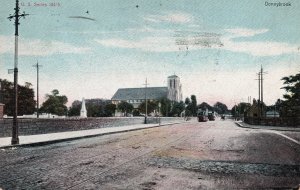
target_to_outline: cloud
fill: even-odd
[[[104,46],[110,47],[127,48],[134,49],[138,49],[143,51],[160,52],[171,52],[176,51],[179,49],[178,48],[175,44],[174,40],[171,39],[173,38],[165,37],[147,37],[140,40],[135,40],[137,41],[132,40],[116,39],[117,38],[103,40],[97,39],[95,41],[100,44]]]
[[[157,35],[162,34],[169,34],[175,31],[171,30],[172,29],[158,29],[146,26],[138,28],[129,28],[125,30],[127,32],[130,34],[135,33],[144,33],[159,34]],[[125,32],[123,31],[122,31],[123,34]]]
[[[128,40],[119,38],[101,39],[95,39],[96,42],[104,46],[109,47],[121,48],[136,49],[141,51],[160,52],[173,52],[194,50],[206,48],[218,47],[222,46],[220,39],[220,35],[215,33],[204,33],[192,31],[180,31],[162,30],[162,31],[155,29],[149,28],[145,28],[138,31],[143,32],[150,32],[152,36],[143,38],[136,40]]]
[[[170,13],[163,15],[149,15],[145,17],[144,16],[144,20],[151,22],[157,23],[161,22],[178,23],[189,23],[193,21],[193,16],[189,14],[181,12],[176,12],[178,13]]]
[[[242,37],[251,37],[256,35],[265,33],[269,31],[269,29],[254,29],[240,28],[236,28],[234,29],[225,29],[225,31],[230,32],[229,36],[226,36],[222,38],[222,42],[224,43],[224,49],[234,52],[237,52],[250,54],[254,56],[280,56],[278,55],[297,53],[298,51],[298,46],[291,44],[281,42],[267,41],[236,41],[232,40],[235,38]]]
[[[55,30],[51,31],[51,33],[55,33],[68,34],[81,34],[85,35],[92,34],[92,35],[99,34],[107,34],[118,33],[122,33],[125,31],[111,31],[113,30],[105,31],[98,31],[100,30],[94,31],[89,30],[87,31],[76,31],[60,30]]]
[[[252,42],[235,42],[230,39],[223,39],[224,45],[224,49],[234,52],[237,52],[250,54],[254,56],[277,56],[281,55],[286,54],[298,53],[297,46],[286,43],[274,42],[267,41],[263,42],[262,41]]]
[[[70,44],[58,41],[45,41],[38,39],[26,39],[22,38],[20,39],[19,40],[19,55],[32,56],[45,56],[55,54],[79,54],[86,53],[90,51],[90,48],[86,47],[77,47]],[[6,44],[1,46],[0,47],[0,54],[9,53],[14,53],[14,37],[4,36],[0,36],[0,44]]]
[[[265,33],[269,31],[269,29],[258,29],[254,30],[256,29],[239,28],[234,28],[236,29],[226,29],[224,30],[232,34],[233,34],[232,38],[239,37],[249,37],[254,36],[256,35]]]
[[[148,32],[152,36],[142,38],[138,40],[130,40],[117,38],[105,39],[95,39],[96,42],[107,47],[123,48],[136,49],[141,51],[160,52],[165,52],[192,51],[204,49],[221,49],[233,52],[249,54],[253,56],[278,56],[288,54],[299,53],[298,46],[296,45],[282,42],[266,41],[247,41],[243,39],[243,41],[236,41],[233,39],[240,37],[250,37],[268,32],[268,29],[248,29],[244,28],[228,29],[224,29],[230,34],[222,36],[218,33],[206,32],[202,32],[190,30],[175,31],[169,30],[164,30],[160,33],[158,29],[148,28],[143,28],[135,31],[140,32]]]

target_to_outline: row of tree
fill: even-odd
[[[198,109],[214,111],[219,114],[224,114],[229,113],[227,106],[221,102],[217,102],[212,106],[205,102],[197,105],[196,95],[191,95],[191,98],[187,97],[184,102],[173,102],[166,98],[163,98],[157,101],[147,101],[147,110],[149,114],[155,111],[163,116],[179,116],[184,111],[186,116],[196,116]],[[278,99],[274,105],[270,106],[262,105],[268,110],[275,110],[279,111],[281,116],[288,117],[296,117],[300,116],[300,73],[282,78],[285,86],[281,88],[285,89],[287,93],[283,96],[284,100]],[[134,109],[133,105],[127,102],[122,102],[117,105],[113,104],[108,100],[108,101],[97,99],[86,102],[88,117],[98,117],[113,116],[116,110],[118,110],[126,115],[130,113],[136,116],[146,113],[146,106],[144,102],[139,105],[138,109]],[[80,115],[81,103],[80,101],[74,101],[69,110],[66,105],[68,98],[64,95],[60,95],[58,90],[54,89],[50,94],[46,94],[46,101],[41,105],[40,112],[56,114],[61,116],[62,115],[76,116]],[[19,92],[18,97],[18,115],[33,114],[36,110],[36,102],[34,99],[34,91],[31,83],[26,83],[23,85],[18,85]],[[1,88],[0,89],[0,102],[5,104],[4,114],[13,115],[14,105],[14,92],[13,83],[6,80],[0,79]],[[232,108],[231,113],[233,116],[244,113],[251,105],[248,103],[242,102]]]
[[[212,108],[219,113],[224,113],[227,109],[226,105],[219,102],[216,103],[213,107],[204,102],[198,106],[195,94],[190,97],[185,99],[185,102],[173,102],[166,98],[163,98],[157,101],[147,101],[147,110],[148,114],[155,111],[163,116],[179,116],[184,111],[186,116],[196,116],[198,108],[212,110]],[[132,114],[138,116],[146,113],[146,106],[145,102],[141,103],[137,109],[134,109],[133,105],[127,102],[122,102],[117,105],[113,104],[109,100],[93,99],[91,100],[87,100],[86,103],[88,117],[106,117],[113,116],[116,110],[117,110],[125,114],[123,115]],[[66,105],[68,98],[64,95],[60,95],[58,90],[54,89],[50,94],[46,94],[46,101],[41,106],[39,112],[42,113],[52,113],[60,116],[65,115],[72,116],[76,116],[80,115],[81,105],[81,101],[74,101],[69,109]],[[25,83],[25,85],[18,85],[19,90],[18,99],[18,114],[21,115],[32,114],[36,111],[36,102],[34,99],[34,91],[31,83]],[[14,93],[13,83],[6,80],[0,80],[1,87],[0,102],[5,104],[4,114],[13,115],[14,105],[13,101]]]
[[[205,102],[198,105],[197,104],[196,96],[191,94],[191,98],[187,97],[183,103],[183,101],[179,102],[173,102],[166,98],[163,98],[159,100],[152,101],[148,100],[147,102],[147,114],[152,113],[160,114],[162,116],[180,116],[183,112],[187,116],[196,116],[198,109],[214,111],[220,114],[229,113],[226,105],[220,102],[218,102],[212,106]],[[131,104],[127,102],[123,101],[116,105],[109,102],[110,101],[102,102],[101,104],[93,103],[87,100],[86,104],[88,115],[88,117],[98,117],[113,116],[116,110],[122,113],[126,116],[127,115],[140,116],[146,114],[146,103],[143,102],[136,108]],[[81,105],[81,101],[75,101],[72,105],[68,112],[69,116],[78,116],[80,113]]]
[[[198,108],[205,109],[214,110],[219,113],[225,113],[227,109],[226,105],[219,102],[216,103],[213,107],[204,102],[199,105],[197,105],[196,95],[192,95],[190,98],[186,98],[184,102],[171,102],[168,98],[163,98],[158,101],[147,101],[147,109],[148,113],[156,112],[160,112],[162,116],[179,116],[184,111],[187,116],[196,116]],[[117,110],[125,114],[129,113],[135,116],[145,114],[146,106],[144,102],[139,105],[138,109],[134,109],[132,104],[126,102],[122,102],[118,105],[112,104],[108,101],[87,101],[86,104],[88,117],[100,117],[113,116],[116,110]],[[60,95],[58,90],[54,89],[50,94],[46,94],[46,101],[42,105],[39,111],[42,112],[55,114],[61,116],[63,115],[76,116],[80,115],[81,103],[80,101],[74,101],[69,110],[66,105],[68,98],[64,95]],[[34,91],[30,83],[25,83],[25,85],[19,85],[18,108],[18,115],[33,114],[36,110],[36,102],[34,99]],[[6,80],[0,80],[1,86],[0,101],[5,104],[5,114],[9,115],[13,115],[14,106],[13,101],[14,94],[13,83]],[[161,105],[160,110],[159,109],[159,104]]]

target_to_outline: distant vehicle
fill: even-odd
[[[215,120],[215,116],[214,113],[208,113],[208,120],[210,121],[214,121]]]
[[[199,112],[197,116],[198,120],[198,122],[207,122],[208,121],[208,117],[206,116],[205,112]]]

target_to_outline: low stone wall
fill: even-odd
[[[275,118],[263,118],[249,117],[245,117],[244,120],[245,123],[252,125],[259,125],[274,126],[291,127],[300,127],[300,119],[299,117],[295,117]]]
[[[92,129],[108,127],[116,127],[129,125],[142,124],[144,123],[144,117],[103,117],[99,118],[76,118],[54,119],[19,119],[18,121],[19,131],[19,135],[28,135],[43,134],[60,132],[73,131]],[[10,137],[12,132],[12,119],[4,119],[0,121],[0,137]],[[171,117],[166,118],[161,118],[161,123],[178,122],[183,120],[183,118]],[[153,117],[148,117],[148,123],[158,123],[160,119]]]

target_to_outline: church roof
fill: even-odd
[[[121,88],[120,90],[119,88],[112,98],[112,100],[130,100],[145,99],[145,88]],[[167,97],[168,93],[168,88],[166,87],[148,87],[147,90],[147,99],[159,99],[165,97]]]

